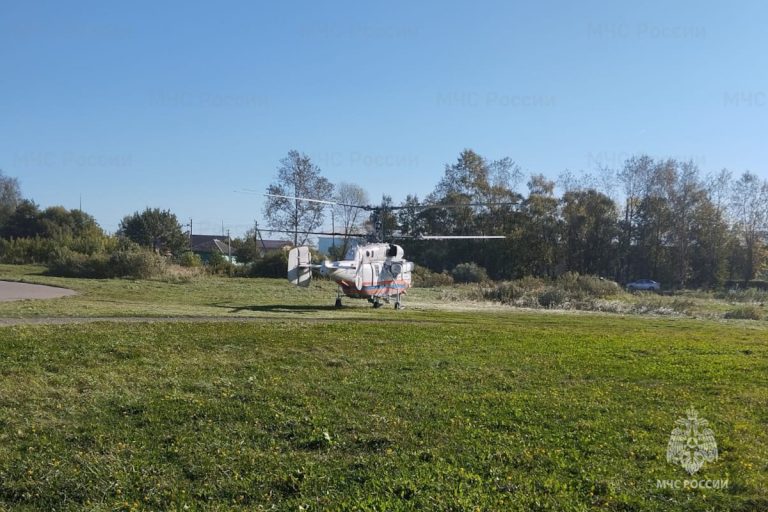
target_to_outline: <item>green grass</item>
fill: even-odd
[[[0,330],[0,503],[15,510],[272,510],[590,510],[765,510],[768,504],[767,330],[748,323],[728,325],[697,321],[536,314],[510,315],[447,313],[402,325],[393,313],[377,321],[113,324],[7,327]],[[710,421],[720,447],[721,460],[706,466],[697,477],[729,480],[728,490],[657,490],[656,479],[685,479],[685,471],[665,461],[665,448],[674,422],[692,404]]]
[[[357,319],[362,318],[380,318],[391,315],[389,310],[373,311],[365,301],[345,299],[345,308],[340,311],[332,308],[337,286],[328,280],[315,279],[308,289],[294,288],[282,279],[256,279],[203,276],[180,280],[82,279],[47,277],[42,266],[0,265],[0,280],[20,281],[71,288],[78,292],[77,296],[45,301],[25,301],[0,303],[0,318],[64,317],[156,317],[275,318]],[[720,299],[710,293],[684,291],[670,296],[651,293],[620,293],[614,296],[555,306],[560,308],[627,315],[669,315],[722,320],[731,310],[749,307],[768,319],[768,304],[759,302],[762,296],[742,293]],[[458,285],[445,288],[410,288],[406,300],[409,310],[397,314],[405,318],[421,318],[423,311],[437,312],[460,309],[465,310],[491,309],[511,311],[514,307],[482,299],[482,288],[477,285]],[[537,302],[527,307],[542,307]]]
[[[187,281],[171,282],[155,280],[57,278],[43,275],[44,267],[34,266],[0,265],[0,279],[50,285],[74,289],[79,295],[55,300],[32,300],[0,303],[0,317],[10,318],[59,317],[159,317],[298,318],[308,317],[333,319],[388,316],[392,311],[373,310],[366,301],[345,299],[346,308],[340,311],[333,308],[337,287],[329,281],[315,279],[307,290],[293,287],[284,279],[256,279],[201,276]],[[440,291],[436,289],[410,289],[407,302],[414,300],[418,308],[435,309],[439,304]],[[397,313],[409,316],[407,311]]]
[[[673,318],[521,311],[513,308],[440,303],[444,290],[412,290],[409,311],[374,310],[360,300],[341,310],[331,308],[334,286],[320,280],[308,290],[293,289],[279,280],[200,278],[184,283],[120,280],[96,281],[44,277],[39,267],[0,266],[0,278],[66,286],[80,292],[75,298],[0,304],[0,317],[33,320],[39,317],[189,317],[197,322],[115,323],[5,326],[0,331],[0,510],[615,510],[768,510],[768,324],[762,321]],[[656,480],[686,480],[685,470],[664,460],[670,432],[691,405],[710,421],[720,449],[720,461],[704,466],[696,479],[729,479],[727,490],[657,490]],[[204,319],[251,319],[248,323],[208,321]]]

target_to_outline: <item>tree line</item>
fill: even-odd
[[[401,238],[409,258],[435,271],[451,270],[461,263],[476,262],[494,279],[511,279],[528,275],[554,277],[568,271],[598,275],[621,282],[650,277],[672,288],[715,288],[729,281],[747,281],[765,277],[767,260],[766,239],[768,232],[768,182],[748,171],[734,178],[728,170],[705,176],[694,162],[638,155],[628,159],[620,170],[601,169],[598,176],[562,174],[557,182],[537,173],[529,177],[524,194],[517,190],[524,178],[520,168],[512,159],[489,160],[467,148],[453,164],[446,164],[442,178],[423,200],[412,194],[396,206],[386,193],[372,215],[349,223],[350,215],[360,210],[336,206],[335,212],[345,235],[382,226],[386,237]],[[306,155],[293,151],[281,163],[277,179],[268,189],[268,193],[349,203],[350,191],[362,188],[346,183],[333,194],[333,187]],[[325,204],[273,198],[264,207],[271,227],[293,234],[289,238],[298,245],[324,224]],[[505,235],[505,240],[428,242],[415,240],[421,235],[479,235]],[[360,192],[352,204],[364,204],[368,196]],[[428,205],[451,205],[447,209]],[[343,237],[345,244],[352,235]]]
[[[351,205],[368,205],[368,194],[361,186],[350,183],[331,184],[307,155],[292,150],[280,163],[276,178],[266,191],[272,195],[263,209],[273,238],[283,238],[297,245],[309,242],[314,231],[322,230],[331,212],[334,231],[342,233],[331,257],[342,258],[357,235],[380,227],[387,238],[400,240],[410,259],[434,271],[452,270],[468,261],[483,267],[492,279],[511,279],[529,275],[551,278],[570,271],[626,282],[640,278],[653,278],[672,288],[715,288],[729,281],[748,281],[765,278],[768,259],[768,182],[747,171],[735,177],[727,170],[705,175],[695,163],[640,155],[629,158],[619,170],[601,169],[598,176],[563,174],[555,181],[537,173],[524,180],[522,170],[510,157],[492,161],[467,148],[446,168],[432,192],[422,199],[412,194],[396,205],[386,193],[371,214]],[[165,257],[179,258],[190,249],[182,225],[171,211],[152,207],[123,217],[116,235],[108,236],[89,213],[57,207],[42,208],[22,196],[18,181],[0,172],[0,261],[14,263],[40,263],[143,249]],[[239,260],[249,264],[263,259],[261,230],[253,229],[232,243]],[[422,235],[480,235],[505,235],[505,240],[453,240],[438,242],[416,240]],[[318,202],[299,201],[276,196],[315,198]],[[341,203],[330,209],[326,201]]]
[[[79,209],[70,210],[60,206],[42,208],[33,201],[23,197],[18,179],[4,175],[0,170],[0,262],[17,264],[28,263],[46,264],[54,274],[88,277],[101,277],[146,276],[163,265],[169,257],[179,258],[188,248],[188,238],[182,231],[182,227],[172,212],[151,207],[124,217],[116,234],[108,235],[91,215]]]

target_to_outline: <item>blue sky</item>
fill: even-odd
[[[391,2],[363,5],[358,2],[224,2],[193,5],[189,2],[3,2],[0,22],[0,170],[20,179],[25,194],[44,206],[60,204],[74,209],[82,195],[83,207],[111,232],[124,215],[148,206],[170,208],[183,220],[193,217],[197,232],[220,232],[222,223],[239,234],[261,216],[262,198],[232,192],[244,188],[263,190],[274,177],[279,160],[292,148],[310,154],[332,182],[349,181],[363,185],[374,199],[387,192],[400,201],[407,193],[428,194],[462,149],[471,148],[491,159],[510,156],[527,172],[555,177],[566,169],[592,171],[600,164],[618,166],[633,153],[695,160],[705,173],[726,167],[737,173],[747,169],[768,178],[768,39],[765,28],[768,4],[755,1],[702,6],[700,2],[434,2]]]

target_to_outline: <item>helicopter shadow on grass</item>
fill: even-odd
[[[308,313],[338,310],[334,305],[313,305],[309,304],[305,305],[287,304],[270,304],[256,305],[238,306],[219,303],[213,303],[209,306],[231,310],[229,312],[235,314],[245,311],[258,312]]]

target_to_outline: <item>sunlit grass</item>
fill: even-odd
[[[715,323],[699,320],[532,314],[443,313],[400,324],[393,311],[377,320],[127,324],[5,327],[0,334],[0,505],[16,510],[194,510],[411,510],[761,510],[767,507],[768,331],[759,323]],[[699,478],[729,478],[729,489],[716,491],[657,490],[656,479],[686,479],[684,470],[665,461],[666,444],[675,421],[692,404],[710,421],[720,447],[721,459],[700,471]]]
[[[240,318],[298,318],[337,319],[382,318],[392,316],[391,309],[373,310],[366,301],[345,299],[345,308],[338,310],[332,308],[338,287],[326,280],[315,279],[309,288],[294,288],[284,279],[256,279],[201,276],[183,280],[136,280],[122,279],[100,280],[57,278],[44,275],[44,267],[0,265],[0,279],[16,280],[72,288],[78,292],[77,296],[53,300],[0,303],[0,317],[8,318],[53,317],[191,317]],[[628,315],[659,315],[717,319],[725,319],[726,313],[748,306],[756,311],[754,318],[768,318],[768,303],[757,301],[764,295],[749,292],[729,293],[680,292],[673,295],[661,295],[653,293],[627,293],[620,290],[617,294],[600,298],[582,298],[551,306],[553,310],[582,311]],[[396,319],[419,319],[423,310],[438,315],[445,311],[469,311],[494,310],[501,314],[513,312],[516,307],[487,299],[482,285],[457,285],[445,288],[410,288],[405,301],[409,309],[398,312]],[[530,300],[516,301],[518,308],[543,308],[536,295],[531,293]]]

